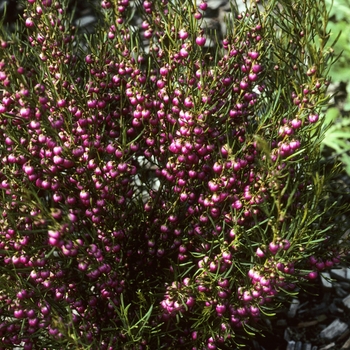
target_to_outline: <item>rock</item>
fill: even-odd
[[[201,25],[201,28],[204,29],[211,31],[213,30],[216,31],[220,30],[220,23],[217,18],[203,18]]]
[[[334,283],[335,291],[337,296],[341,298],[342,298],[346,297],[349,293],[343,289],[339,283]]]
[[[345,291],[350,291],[350,282],[342,281],[340,282],[339,283],[342,289],[347,290]]]
[[[0,4],[0,11],[1,15],[3,15],[3,11],[4,13],[6,7],[8,6],[9,2],[9,0],[4,0],[6,1],[1,1]]]
[[[334,350],[335,348],[335,343],[333,342],[331,343],[326,345],[319,348],[318,350]]]
[[[318,316],[323,314],[327,312],[328,306],[328,304],[327,303],[323,301],[323,302],[318,304],[311,309],[311,311],[314,316]]]
[[[343,305],[349,310],[350,310],[350,294],[342,300]]]
[[[289,341],[287,347],[287,349],[285,350],[295,350],[295,341]]]
[[[331,289],[333,286],[331,281],[330,280],[331,278],[330,273],[326,272],[323,272],[321,275],[321,279],[322,285],[324,289]]]
[[[287,327],[288,325],[287,320],[283,318],[284,319],[278,319],[276,322],[276,326],[279,327]]]
[[[74,24],[77,26],[83,27],[88,26],[97,21],[96,17],[89,15],[86,16],[82,17],[76,20]]]
[[[304,343],[302,349],[303,350],[312,350],[312,344],[308,343]]]
[[[335,319],[331,324],[321,331],[320,336],[321,338],[329,341],[334,339],[339,336],[343,333],[348,329],[348,325],[346,323],[342,322],[339,319]]]
[[[303,344],[301,341],[297,341],[295,345],[295,350],[302,350]]]
[[[350,282],[350,268],[344,268],[346,267],[339,269],[331,269],[330,272],[331,276],[339,280],[346,281]]]
[[[288,326],[284,331],[284,339],[289,343],[291,340],[292,342],[291,334],[291,330]]]
[[[341,350],[350,350],[350,338],[348,338],[346,342],[345,342],[341,348]]]
[[[297,299],[293,299],[288,312],[287,314],[288,318],[294,318],[299,307],[300,303],[301,302]]]
[[[343,313],[343,309],[339,308],[334,300],[329,306],[328,309],[330,313],[334,315],[341,314]]]
[[[324,314],[320,315],[319,315],[312,320],[308,321],[303,321],[299,323],[298,324],[298,328],[304,328],[314,326],[326,320],[327,320],[327,316]]]

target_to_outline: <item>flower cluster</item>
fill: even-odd
[[[327,68],[331,60],[325,46],[318,47],[317,55],[309,47],[323,24],[318,19],[326,14],[325,8],[310,1],[285,8],[253,5],[235,17],[222,41],[213,42],[213,35],[203,28],[203,15],[208,5],[204,2],[154,0],[101,2],[101,29],[85,41],[72,28],[63,2],[28,0],[21,23],[25,31],[21,38],[2,36],[0,58],[0,188],[2,197],[0,227],[0,345],[5,348],[22,344],[24,349],[82,347],[90,346],[101,349],[171,348],[214,349],[232,345],[248,326],[257,327],[266,307],[271,309],[301,283],[312,282],[319,271],[338,263],[343,250],[337,244],[342,231],[331,218],[343,209],[324,202],[327,181],[320,173],[318,147],[322,126],[319,115],[328,83]],[[129,24],[135,11],[143,18],[138,31]],[[290,33],[300,33],[296,40]],[[313,9],[304,12],[304,5]]]

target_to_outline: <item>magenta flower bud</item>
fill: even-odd
[[[48,233],[49,237],[55,238],[56,239],[60,238],[60,232],[56,230],[55,231],[53,230],[48,230]]]
[[[226,306],[221,304],[218,304],[216,307],[216,312],[219,314],[223,314],[226,310]]]
[[[283,250],[287,250],[289,249],[291,245],[289,241],[290,240],[284,239],[282,241],[282,246]]]
[[[21,291],[17,293],[16,297],[20,300],[22,300],[28,297],[28,292],[26,290],[22,289]]]
[[[32,318],[31,319],[35,317],[35,311],[32,309],[28,310],[26,313],[28,318]]]
[[[248,302],[252,300],[253,298],[250,291],[244,291],[242,299],[244,300],[242,301]]]
[[[301,127],[302,121],[300,119],[294,118],[291,123],[293,129],[299,129]]]
[[[25,26],[29,28],[32,28],[34,25],[33,19],[30,17],[28,17],[25,22]]]
[[[58,99],[57,106],[61,108],[66,106],[66,100],[64,99],[60,99],[59,101]]]
[[[311,265],[315,265],[318,261],[316,257],[314,256],[310,256],[309,259],[309,261]]]
[[[251,69],[253,73],[257,74],[258,73],[262,71],[263,69],[262,65],[258,64],[254,64]]]
[[[252,297],[256,299],[260,297],[262,293],[260,290],[253,290],[251,293]]]
[[[211,262],[209,266],[209,270],[212,272],[216,272],[218,267],[216,263],[215,262]]]
[[[274,256],[277,253],[280,248],[279,249],[279,245],[273,242],[272,241],[269,245],[269,250]]]
[[[42,0],[42,5],[46,7],[50,7],[52,4],[52,0]]]
[[[206,38],[202,36],[200,36],[196,38],[196,44],[200,46],[204,46],[206,42]]]
[[[213,171],[218,174],[222,172],[223,167],[222,164],[221,164],[217,162],[215,162],[213,166]]]
[[[261,285],[266,287],[270,285],[270,280],[266,279],[265,277],[261,277],[259,282],[260,282]]]
[[[285,266],[284,265],[283,263],[279,262],[276,264],[277,269],[280,271],[284,271]]]
[[[187,50],[184,48],[183,47],[180,51],[180,56],[184,58],[187,58],[189,54]]]
[[[232,258],[232,254],[229,252],[223,252],[222,254],[222,258],[225,260],[231,260]]]
[[[289,145],[290,147],[293,151],[299,149],[300,147],[300,141],[298,140],[292,140]]]
[[[241,81],[240,83],[240,87],[243,91],[244,90],[248,89],[249,85],[249,83],[245,81]]]
[[[265,253],[261,250],[260,246],[258,249],[257,247],[256,254],[259,258],[263,258],[265,255]]]
[[[19,113],[21,117],[26,118],[28,118],[29,117],[31,112],[30,108],[21,108]]]
[[[43,315],[46,316],[50,313],[50,306],[49,305],[45,306],[41,307],[41,308],[40,310]]]
[[[99,100],[97,103],[97,107],[98,109],[102,109],[105,108],[106,104],[106,101],[104,100]]]
[[[312,66],[314,67],[311,67],[309,70],[308,68],[307,75],[310,76],[316,73],[317,70],[316,67]]]
[[[64,168],[69,169],[67,168],[72,168],[74,166],[74,162],[70,160],[66,159],[63,159],[63,164],[62,164]]]
[[[144,36],[146,39],[150,39],[152,37],[153,33],[153,31],[149,29],[147,29],[146,31],[145,29]]]
[[[29,326],[34,328],[38,325],[39,321],[39,319],[37,318],[32,318],[28,320],[28,322]],[[32,344],[33,343],[26,343],[25,345],[24,343],[23,350],[31,350],[33,349]],[[43,284],[43,285],[47,285],[47,282],[46,282],[44,283]],[[28,331],[29,333],[29,328]]]
[[[322,261],[318,262],[317,261],[316,265],[315,265],[318,270],[321,271],[325,269],[325,263]]]
[[[195,303],[195,298],[191,296],[189,297],[188,298],[186,302],[186,305],[189,307],[193,307]]]
[[[57,239],[53,237],[49,237],[48,240],[48,244],[52,246],[59,246],[60,244],[60,243],[59,239]]]
[[[255,73],[250,73],[248,77],[249,80],[252,81],[256,81],[258,79],[258,75]]]
[[[161,67],[159,73],[160,71],[160,75],[165,76],[167,75],[169,71],[168,68],[164,67]]]
[[[341,256],[336,256],[332,258],[333,263],[335,264],[339,264],[341,260],[340,257]]]
[[[0,81],[4,81],[7,77],[6,73],[2,71],[0,71]]]
[[[219,290],[218,293],[218,297],[222,299],[226,299],[228,297],[228,293],[227,292],[223,290]]]
[[[97,105],[97,101],[95,100],[89,100],[87,103],[88,108],[96,108]]]
[[[241,67],[242,72],[247,73],[249,72],[250,68],[251,67],[243,64]]]
[[[330,268],[334,266],[334,265],[333,261],[329,260],[326,260],[325,265],[327,268]]]
[[[147,30],[149,27],[149,23],[147,21],[143,21],[141,25],[141,28],[145,30]]]
[[[250,312],[253,316],[257,317],[255,316],[259,316],[260,312],[260,310],[257,306],[251,305],[250,308]]]
[[[43,11],[41,7],[39,6],[37,6],[36,9],[36,11],[38,15],[42,15],[43,13]]]
[[[197,288],[199,292],[206,292],[207,290],[207,288],[205,286],[201,285],[200,284]]]
[[[188,37],[188,32],[183,29],[182,28],[179,32],[179,38],[183,40],[187,39]]]
[[[208,182],[208,186],[210,190],[210,191],[215,192],[219,190],[220,186],[220,185],[211,180]]]
[[[152,6],[152,2],[147,0],[143,1],[143,7],[146,9],[151,9]]]
[[[242,316],[246,316],[247,314],[247,309],[244,307],[239,307],[238,309],[237,307],[237,311],[238,315]]]
[[[82,190],[79,195],[82,200],[88,200],[90,199],[90,195],[87,191],[83,190]]]
[[[221,280],[221,278],[218,282],[218,285],[223,288],[228,288],[228,287],[230,284],[229,280],[225,278],[226,279]]]
[[[51,181],[49,180],[43,180],[41,183],[41,188],[46,189],[50,189],[51,187]]]
[[[309,122],[312,123],[316,123],[319,119],[319,115],[317,114],[310,114],[308,117]]]
[[[292,263],[291,265],[289,262],[288,267],[287,265],[284,269],[284,273],[289,274],[294,274],[295,270],[295,269]]]
[[[254,279],[255,279],[256,271],[254,269],[250,269],[248,272],[248,274],[249,278]],[[259,278],[260,280],[260,277]]]
[[[231,205],[233,209],[239,210],[240,209],[243,207],[243,203],[239,200],[237,200],[233,203],[231,204],[233,205]]]
[[[25,316],[25,312],[21,309],[17,310],[15,310],[14,313],[14,317],[17,318],[24,318]]]
[[[258,52],[254,51],[250,51],[249,53],[248,51],[248,55],[251,59],[256,60],[259,56],[260,54]]]
[[[198,12],[197,11],[194,15],[194,18],[198,20],[200,20],[202,18],[202,14]]]
[[[34,130],[35,130],[39,129],[41,125],[39,121],[32,120],[31,122],[30,120],[29,127]]]
[[[309,273],[308,273],[307,277],[309,278],[307,279],[313,280],[317,278],[318,277],[318,273],[317,271],[313,271]]]
[[[55,155],[53,158],[53,162],[55,165],[59,165],[62,164],[64,160],[61,156]]]
[[[201,2],[198,7],[203,11],[207,11],[206,10],[208,6],[206,2]]]

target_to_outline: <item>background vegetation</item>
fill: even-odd
[[[272,0],[264,13],[252,7],[248,16],[238,16],[218,50],[212,55],[205,44],[209,36],[198,24],[207,3],[201,2],[198,9],[192,2],[141,1],[136,2],[144,20],[139,36],[126,26],[131,16],[129,1],[102,2],[101,27],[95,34],[78,39],[58,2],[42,1],[43,7],[30,8],[31,0],[16,35],[10,38],[3,33],[0,61],[2,98],[0,120],[1,186],[0,341],[4,347],[25,343],[24,348],[96,348],[151,349],[189,347],[211,349],[230,349],[238,342],[244,342],[262,326],[260,322],[298,291],[298,286],[314,284],[320,271],[337,265],[348,251],[338,243],[346,227],[340,223],[346,213],[324,167],[324,159],[334,162],[339,158],[349,173],[348,150],[347,96],[341,106],[338,94],[331,109],[327,103],[326,91],[329,84],[329,70],[336,48],[330,46],[346,16],[336,17],[347,3],[338,1],[331,10],[330,39],[323,25],[328,18],[322,2],[305,1],[279,8]],[[346,87],[346,49],[330,72]],[[151,40],[146,51],[141,37]],[[345,29],[337,41],[344,44]],[[322,141],[324,158],[318,153]],[[333,122],[326,131],[324,126]]]
[[[350,83],[349,85],[350,77],[350,0],[325,0],[330,11],[330,20],[328,27],[334,38],[339,36],[337,43],[334,47],[335,52],[339,57],[332,67],[330,73],[336,94],[334,95],[333,104],[330,104],[326,114],[327,122],[333,123],[326,135],[323,144],[325,147],[324,151],[325,158],[337,158],[343,162],[346,173],[350,176],[350,158],[349,154],[350,148]]]

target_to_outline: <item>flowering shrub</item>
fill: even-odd
[[[332,49],[326,45],[329,37],[325,29],[327,12],[323,3],[309,0],[281,5],[272,1],[248,6],[246,12],[228,17],[226,37],[219,39],[203,25],[202,15],[208,4],[189,1],[102,1],[99,9],[102,20],[96,33],[86,36],[78,35],[70,23],[65,1],[27,0],[22,18],[14,35],[2,33],[0,57],[0,180],[2,217],[0,221],[0,343],[4,349],[22,344],[23,349],[179,349],[230,349],[261,328],[261,319],[271,314],[302,285],[314,283],[320,271],[338,264],[348,248],[346,240],[338,244],[346,228],[341,223],[343,209],[329,199],[329,176],[321,169],[319,148],[324,130],[320,110],[327,101],[328,70],[332,61]],[[140,29],[129,24],[135,12],[142,18]]]

